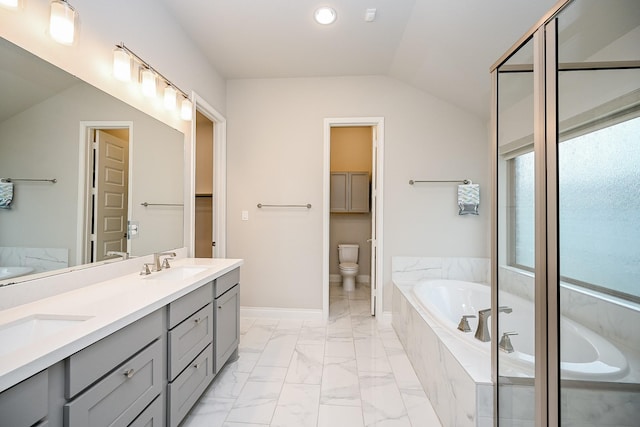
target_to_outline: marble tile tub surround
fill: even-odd
[[[68,256],[69,250],[66,248],[40,248],[18,247],[0,247],[0,266],[31,267],[34,269],[33,273],[39,273],[69,267]]]
[[[400,339],[422,385],[442,423],[447,426],[476,427],[488,427],[493,425],[493,388],[490,375],[490,356],[481,353],[434,322],[429,317],[413,299],[412,283],[397,284],[394,280],[393,307],[393,326]]]
[[[412,257],[396,256],[392,258],[392,280],[395,282],[416,282],[421,280],[434,279],[441,279],[462,280],[472,282],[488,284],[490,282],[491,270],[490,260],[486,258],[442,257]]]

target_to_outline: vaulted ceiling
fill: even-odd
[[[396,78],[474,113],[483,118],[488,118],[490,109],[490,86],[489,67],[554,5],[556,0],[230,0],[161,0],[167,7],[222,76],[227,79],[384,75]],[[313,12],[319,5],[328,5],[336,9],[338,18],[334,24],[322,26],[313,22]],[[366,9],[376,8],[375,22],[365,22]]]

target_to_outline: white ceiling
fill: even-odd
[[[459,106],[483,118],[488,118],[490,110],[490,88],[489,67],[548,11],[558,0],[247,0],[162,0],[188,34],[222,76],[227,79],[384,75],[396,78]],[[324,4],[334,7],[338,15],[337,21],[329,26],[320,26],[311,19],[315,8]],[[363,20],[367,8],[377,8],[377,19],[370,24]]]

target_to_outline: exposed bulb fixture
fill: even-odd
[[[132,66],[132,58],[130,54],[123,48],[118,46],[114,49],[113,54],[113,74],[116,79],[125,82],[131,82]]]
[[[10,9],[18,9],[19,5],[19,0],[0,0],[0,6]]]
[[[181,112],[180,114],[182,119],[187,121],[191,121],[192,120],[193,112],[193,105],[189,99],[184,99],[181,104]]]
[[[73,44],[75,37],[75,23],[77,15],[76,11],[69,4],[66,0],[52,0],[51,4],[49,33],[53,39],[59,43],[67,45]]]
[[[314,18],[316,22],[323,25],[327,25],[331,24],[336,20],[337,16],[335,9],[327,6],[322,6],[315,10],[314,14]]]
[[[145,69],[141,72],[142,78],[141,82],[142,86],[142,92],[144,96],[151,97],[155,97],[157,94],[157,81],[156,74],[150,69]]]
[[[167,110],[172,111],[176,109],[176,97],[177,91],[171,86],[167,86],[164,90],[164,106]]]

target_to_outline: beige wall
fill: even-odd
[[[323,119],[331,117],[385,117],[384,248],[382,283],[384,287],[384,310],[391,311],[391,256],[398,255],[489,257],[490,179],[489,145],[486,124],[483,120],[457,107],[391,78],[371,76],[363,77],[237,80],[229,81],[227,86],[228,152],[228,256],[244,258],[241,301],[242,306],[322,309],[323,165]],[[407,181],[411,179],[470,179],[481,185],[481,216],[458,216],[455,184],[410,186]],[[258,210],[256,203],[312,203],[313,209]],[[248,210],[249,221],[241,221],[241,210]]]
[[[330,274],[339,274],[338,244],[347,243],[359,244],[359,276],[365,275],[369,277],[371,268],[371,246],[367,241],[371,235],[371,213],[331,213],[330,218],[330,247],[329,256]],[[371,173],[372,159],[372,127],[360,126],[331,128],[331,152],[330,171],[354,171]]]

